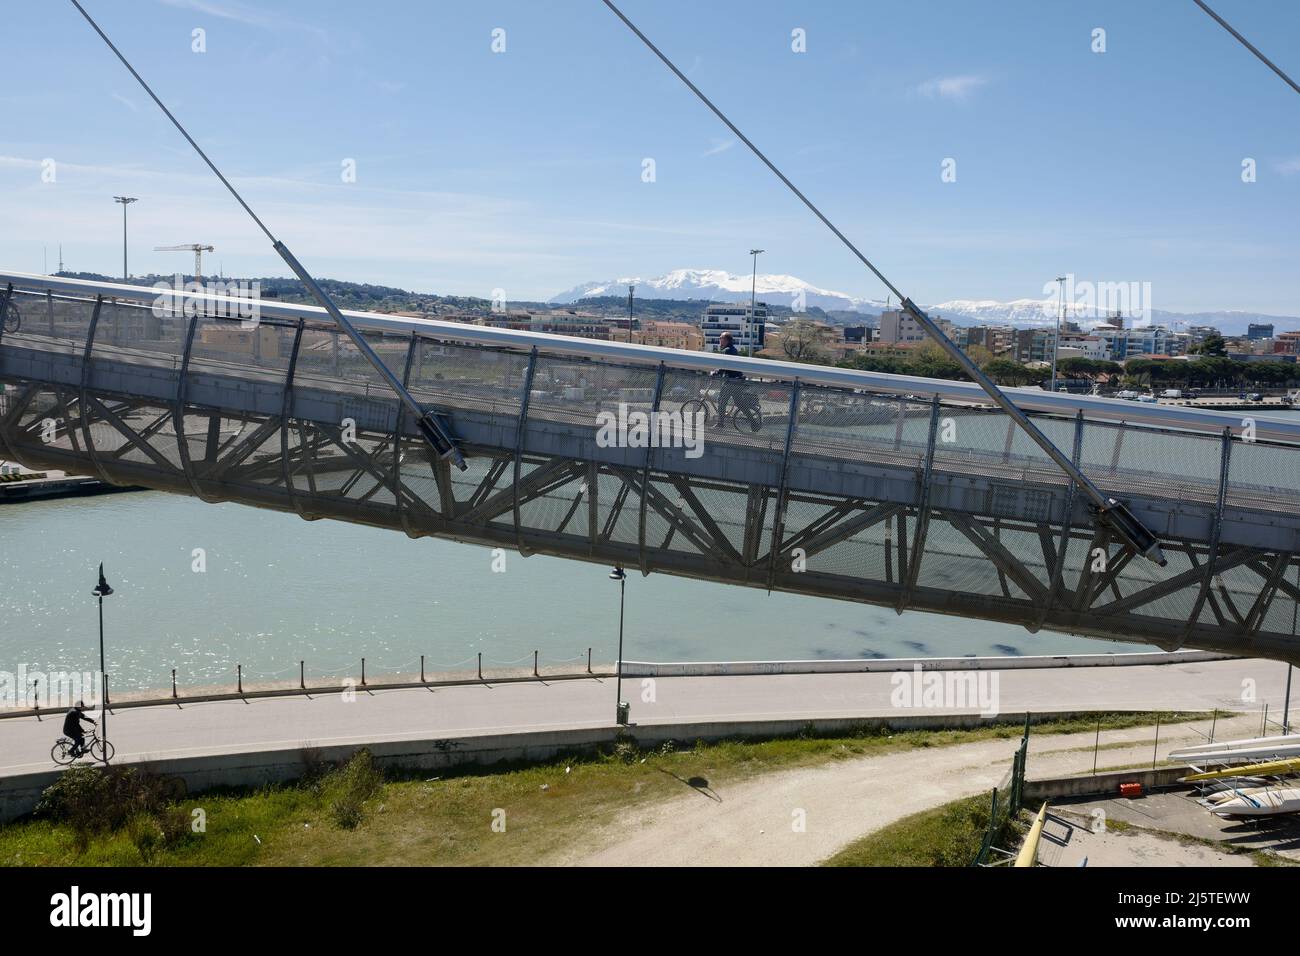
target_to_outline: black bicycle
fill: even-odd
[[[3,331],[7,333],[17,333],[21,327],[21,315],[12,297],[6,302],[0,302],[0,323],[3,327]]]
[[[730,402],[733,407],[728,411],[725,424],[729,423],[737,432],[748,433],[760,431],[762,424],[762,414],[761,405],[758,399],[744,390],[737,389],[733,394]],[[719,407],[721,394],[719,390],[716,394],[706,389],[700,389],[700,398],[687,401],[683,404],[681,409],[684,419],[695,419],[701,416],[705,427],[716,427],[721,421]]]
[[[79,757],[89,755],[92,759],[106,762],[112,759],[114,752],[113,744],[100,738],[96,730],[92,730],[88,736],[85,747],[79,752],[75,751],[76,746],[72,740],[65,736],[58,739],[52,748],[51,757],[58,764],[67,766]]]

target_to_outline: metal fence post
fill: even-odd
[[[478,662],[477,666],[478,674],[478,678],[481,682],[482,678],[482,652],[478,652],[477,656]]]
[[[362,687],[366,687],[365,664],[365,659],[363,656],[361,659],[361,677],[360,684]]]
[[[300,689],[305,690],[305,662],[300,659]]]
[[[1100,732],[1101,726],[1101,718],[1099,714],[1098,718],[1095,738],[1094,751],[1094,757],[1093,776],[1097,774],[1098,757]]]
[[[592,673],[592,649],[590,646],[587,653],[587,673],[590,674]]]
[[[992,791],[992,803],[990,813],[990,818],[986,833],[980,849],[977,854],[971,866],[979,866],[985,861],[997,828],[998,791],[995,786]]]
[[[538,652],[536,649],[534,652],[534,676],[539,678],[538,665]]]
[[[1158,749],[1161,715],[1157,712],[1157,719],[1155,729],[1155,741],[1153,747],[1153,756],[1152,769],[1155,770],[1158,757]]]
[[[425,675],[425,655],[420,655],[420,681],[422,684],[426,682]]]
[[[172,684],[172,694],[173,700],[177,698],[176,669],[172,668],[171,672]]]
[[[237,689],[239,694],[243,695],[242,682],[242,664],[237,664]]]

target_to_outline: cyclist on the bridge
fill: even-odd
[[[84,715],[84,702],[78,701],[76,705],[66,712],[63,727],[63,733],[73,741],[72,755],[74,759],[84,753],[84,733],[81,726],[83,720],[95,725],[96,721]]]
[[[719,369],[714,374],[722,378],[718,403],[718,419],[714,427],[725,427],[728,404],[734,401],[738,409],[747,417],[752,432],[757,432],[761,425],[754,408],[755,400],[742,388],[743,373],[729,369]],[[730,332],[724,330],[719,339],[719,352],[723,354],[735,356],[739,355]]]

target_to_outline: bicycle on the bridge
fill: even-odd
[[[17,333],[21,327],[21,315],[11,295],[7,300],[0,299],[0,325],[5,333]]]
[[[723,390],[728,389],[728,383],[724,381],[716,395],[708,389],[700,389],[700,398],[687,401],[682,406],[681,411],[684,419],[692,419],[702,415],[705,428],[723,427],[729,423],[738,433],[758,432],[763,424],[761,405],[756,397],[741,389],[735,389],[726,397],[732,408],[728,409],[725,422],[720,409],[723,403]]]
[[[65,736],[60,737],[53,746],[51,756],[55,763],[66,766],[71,764],[80,757],[88,755],[94,760],[107,762],[114,756],[114,748],[112,744],[98,736],[98,730],[94,729],[89,734],[84,747],[78,748],[73,740]]]

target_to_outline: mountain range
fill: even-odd
[[[644,299],[702,300],[709,302],[746,302],[751,296],[751,276],[706,269],[677,269],[657,277],[628,277],[580,284],[549,299],[549,304],[561,305],[604,296],[626,296],[628,285],[636,285],[635,298]],[[1011,325],[1019,327],[1045,327],[1055,323],[1056,303],[1054,296],[1040,299],[1026,298],[1003,301],[988,299],[957,299],[923,306],[932,316],[941,316],[963,325]],[[805,308],[820,308],[827,312],[856,313],[865,316],[878,316],[888,305],[883,301],[820,288],[794,276],[759,273],[755,281],[757,297],[769,304],[792,307],[801,292]],[[1192,325],[1217,326],[1225,335],[1244,335],[1250,323],[1274,324],[1277,332],[1300,328],[1300,317],[1271,315],[1238,310],[1223,310],[1192,313],[1151,309],[1150,322],[1174,329]],[[1098,318],[1080,319],[1084,326],[1099,324]]]

